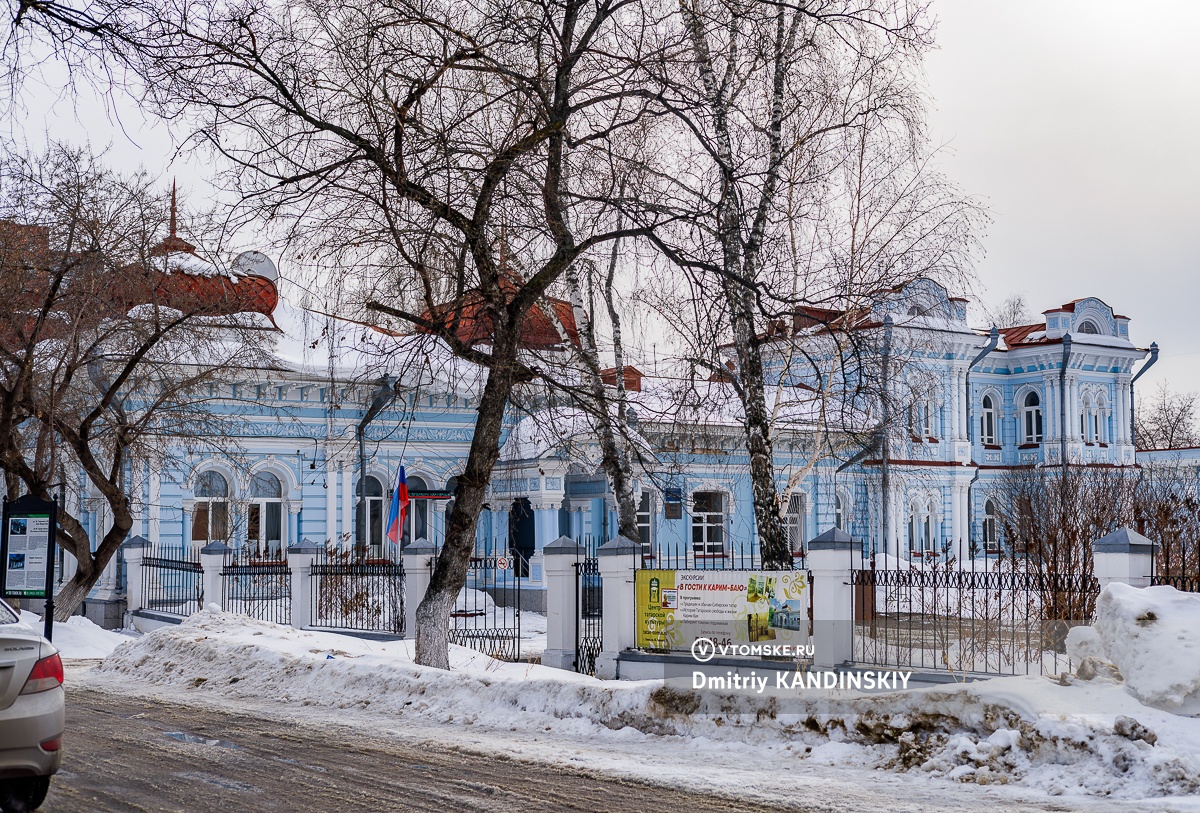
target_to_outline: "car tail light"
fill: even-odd
[[[37,693],[47,691],[59,686],[63,683],[64,677],[63,665],[60,657],[57,653],[36,662],[25,684],[20,693],[21,695]]]
[[[54,752],[61,749],[62,741],[62,735],[44,741],[39,745],[45,752]]]

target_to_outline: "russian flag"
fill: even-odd
[[[402,464],[398,470],[386,528],[386,536],[391,541],[394,548],[398,550],[403,534],[403,530],[407,509],[410,502],[404,466]]]

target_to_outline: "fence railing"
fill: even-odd
[[[1093,576],[1044,574],[1018,571],[934,569],[853,569],[854,615],[853,660],[860,664],[991,675],[1057,674],[1070,667],[1064,643],[1071,627],[1091,622],[1100,585]]]
[[[1151,579],[1151,584],[1155,586],[1165,585],[1170,586],[1180,591],[1185,592],[1200,593],[1200,575],[1169,574],[1156,572]]]
[[[576,626],[575,657],[573,665],[576,672],[595,676],[596,660],[601,651],[603,627],[603,588],[598,559],[593,556],[588,556],[576,562],[575,596],[576,600],[575,612]]]
[[[473,557],[469,563],[466,584],[457,598],[449,620],[448,638],[451,643],[472,648],[499,660],[516,661],[520,659],[520,619],[521,581],[515,574],[528,571],[526,564],[523,571],[519,553],[513,552],[511,556]]]
[[[222,589],[222,607],[228,611],[246,615],[257,619],[285,625],[291,623],[291,572],[286,560],[270,560],[255,558],[251,552],[239,552],[230,555],[220,572]]]
[[[398,636],[405,636],[405,606],[404,569],[402,564],[383,560],[356,560],[351,553],[330,552],[311,565],[311,626],[339,630],[375,632]]]
[[[199,611],[203,601],[203,587],[202,568],[198,552],[190,546],[169,548],[155,548],[141,559],[140,576],[144,609],[164,614],[185,617]]]
[[[644,546],[642,555],[637,562],[640,569],[687,570],[763,570],[761,548],[757,541],[728,545],[711,545],[689,541],[660,542],[652,546]],[[791,560],[793,569],[807,569],[806,560],[803,549],[797,549],[792,553]]]

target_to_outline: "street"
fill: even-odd
[[[767,810],[755,805],[509,760],[499,755],[483,757],[450,749],[413,748],[391,739],[355,736],[257,717],[130,698],[77,685],[69,689],[64,764],[42,809],[48,813],[100,813],[122,811],[293,811],[489,811],[605,811],[686,810],[690,813]],[[771,810],[790,809],[775,803]]]

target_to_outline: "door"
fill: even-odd
[[[535,551],[535,523],[533,511],[529,500],[525,498],[519,498],[512,503],[509,519],[509,548],[520,554],[515,563],[516,575],[523,577],[528,577],[528,561]]]

